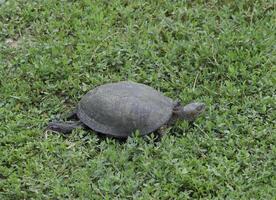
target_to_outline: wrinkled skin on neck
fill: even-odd
[[[190,122],[191,122],[195,121],[198,116],[203,112],[204,112],[205,108],[205,104],[203,103],[191,103],[183,107],[181,106],[176,106],[173,112],[177,117],[179,119],[186,120]]]

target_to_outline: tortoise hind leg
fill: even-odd
[[[78,121],[72,121],[70,122],[50,122],[47,127],[46,130],[50,130],[61,133],[67,134],[73,131],[73,129],[83,127],[83,126],[82,122]]]
[[[77,108],[78,107],[74,108],[71,112],[66,115],[65,119],[68,120],[77,120],[78,119],[77,114]]]

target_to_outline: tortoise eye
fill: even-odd
[[[204,110],[205,106],[204,104],[200,105],[195,109],[198,111]]]

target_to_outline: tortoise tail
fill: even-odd
[[[75,128],[79,128],[83,127],[83,126],[82,122],[78,121],[73,121],[65,122],[59,121],[61,122],[50,122],[47,127],[46,130],[49,130],[65,134],[71,133]]]

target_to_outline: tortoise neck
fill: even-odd
[[[189,119],[189,117],[185,111],[184,107],[180,108],[176,113],[175,111],[175,115],[176,115],[178,119],[191,121]]]
[[[192,117],[187,110],[186,106],[182,107],[184,106],[179,105],[175,107],[173,111],[173,113],[175,117],[176,118],[181,120],[192,121],[193,121]]]

